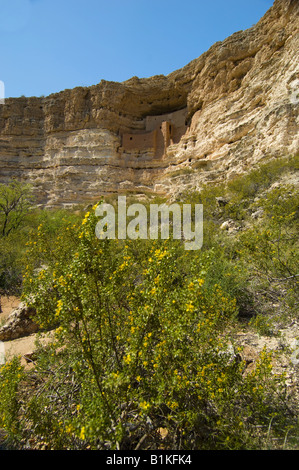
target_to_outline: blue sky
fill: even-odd
[[[258,21],[273,4],[272,0],[102,0],[0,0],[0,79],[5,85],[5,96],[9,97],[46,95],[78,86],[89,86],[99,83],[102,79],[120,82],[135,76],[142,78],[160,74],[166,75],[182,67],[199,56],[217,41],[221,41],[235,32],[249,28]]]

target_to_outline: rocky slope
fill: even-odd
[[[97,85],[66,90],[46,97],[18,98],[5,99],[5,104],[0,106],[0,183],[15,177],[31,182],[35,187],[39,203],[51,206],[93,202],[103,195],[124,192],[176,195],[181,191],[191,187],[199,189],[203,182],[214,182],[246,170],[264,157],[298,153],[299,144],[298,131],[299,79],[298,51],[299,47],[299,0],[276,0],[274,4],[259,22],[248,30],[235,33],[224,41],[216,43],[205,53],[181,69],[168,75],[142,79],[135,77],[123,83],[102,81]]]

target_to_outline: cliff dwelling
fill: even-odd
[[[167,114],[152,116],[147,116],[144,120],[144,131],[132,133],[124,133],[122,136],[122,145],[120,149],[121,153],[140,154],[146,153],[158,159],[163,157],[169,145],[178,143],[187,130],[186,122],[187,108],[186,108]]]
[[[38,204],[50,207],[67,206],[98,201],[101,195],[132,194],[155,194],[173,198],[185,191],[238,175],[265,157],[298,154],[299,143],[297,118],[298,60],[298,1],[276,0],[275,4],[261,21],[248,30],[238,32],[223,41],[218,42],[203,54],[182,68],[166,76],[162,75],[140,79],[135,77],[120,83],[102,80],[96,85],[65,90],[45,97],[30,97],[6,98],[0,109],[0,182],[6,184],[13,178],[29,183],[34,189]]]

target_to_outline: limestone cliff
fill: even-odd
[[[222,42],[216,43],[206,52],[183,68],[168,75],[141,79],[134,77],[122,83],[102,81],[97,85],[66,90],[43,98],[9,98],[0,107],[0,183],[14,177],[33,183],[41,204],[55,205],[83,203],[91,203],[103,195],[121,192],[150,193],[172,195],[191,187],[199,189],[202,183],[224,179],[246,170],[263,157],[297,153],[299,148],[298,129],[299,81],[299,0],[277,0],[259,22],[248,30],[237,32]]]

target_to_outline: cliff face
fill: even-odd
[[[42,98],[13,98],[5,100],[5,104],[0,106],[0,183],[15,177],[33,183],[40,203],[52,205],[91,203],[102,195],[120,192],[133,193],[153,192],[165,195],[172,195],[189,188],[199,189],[202,183],[225,179],[245,170],[263,157],[297,153],[299,148],[298,127],[299,86],[299,0],[276,0],[273,6],[257,24],[248,30],[236,33],[222,42],[216,43],[205,53],[183,68],[168,75],[142,79],[135,77],[123,83],[101,81],[98,85],[67,90]]]

